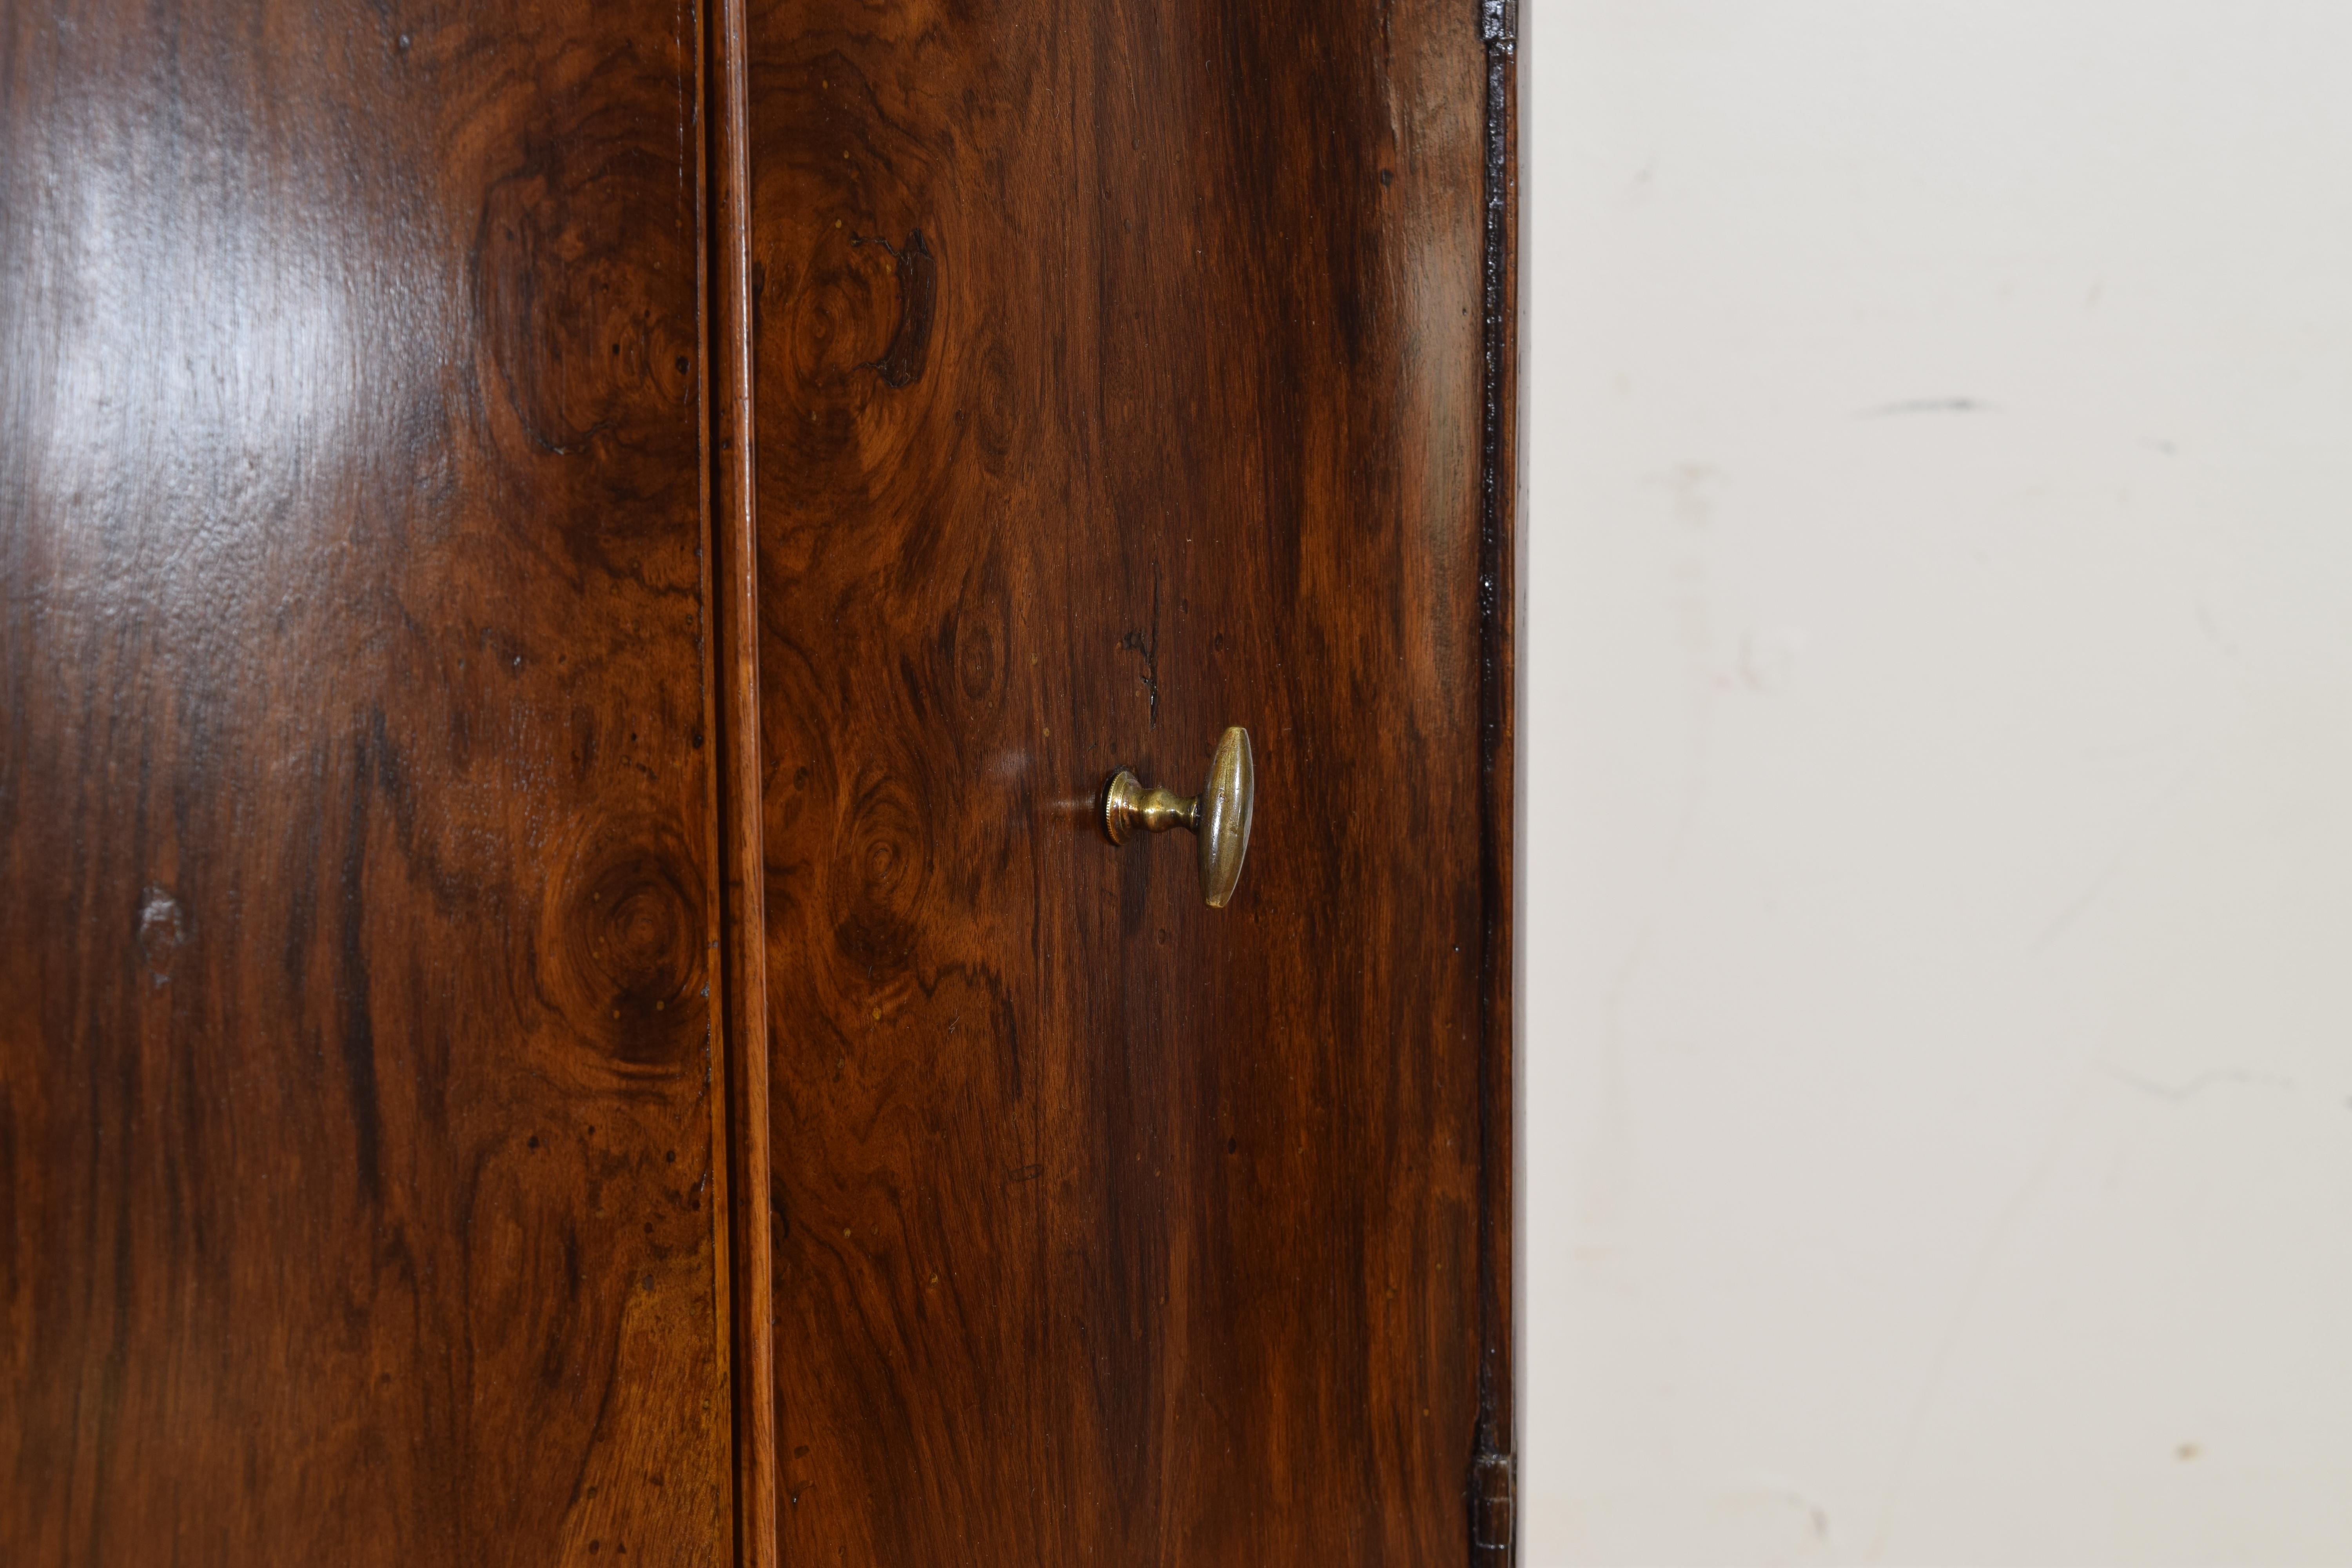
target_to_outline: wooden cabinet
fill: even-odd
[[[0,25],[0,1561],[14,1563],[1436,1563],[1509,1556],[1515,321],[1511,16],[1466,5],[16,5]],[[1115,765],[1191,790],[1228,724],[1255,741],[1255,833],[1231,906],[1202,904],[1187,844],[1106,841],[1097,792]]]

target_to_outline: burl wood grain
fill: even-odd
[[[1129,4],[754,3],[750,71],[773,1122],[776,1374],[782,1555],[787,1563],[1430,1564],[1470,1560],[1478,1454],[1507,1439],[1508,1191],[1508,922],[1509,756],[1491,661],[1510,517],[1488,503],[1487,42],[1466,0]],[[1248,867],[1229,910],[1202,907],[1189,840],[1105,845],[1091,823],[1092,794],[1117,763],[1189,792],[1227,723],[1253,731],[1260,791]]]
[[[0,1561],[10,1564],[713,1563],[730,1555],[729,1406],[714,1140],[721,1082],[710,997],[718,876],[702,610],[698,19],[670,5],[166,3],[11,5],[0,20]]]

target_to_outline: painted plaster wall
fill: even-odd
[[[1523,1561],[1570,1563],[2352,1562],[2352,5],[2166,0],[1529,0],[1530,566]]]

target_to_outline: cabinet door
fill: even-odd
[[[1509,1542],[1511,60],[1507,6],[1329,0],[1285,5],[754,1],[747,31],[772,1121],[777,1512],[785,1563],[1375,1565],[1491,1561]],[[1116,767],[1191,795],[1229,725],[1248,730],[1255,761],[1255,830],[1235,896],[1212,909],[1183,832],[1108,843],[1097,793]]]
[[[709,1563],[732,1555],[715,966],[718,869],[703,615],[698,62],[694,11],[677,5],[100,0],[0,13],[0,1560],[12,1564]]]

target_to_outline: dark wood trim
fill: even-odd
[[[709,442],[711,628],[714,650],[719,809],[724,861],[721,966],[727,1072],[727,1173],[730,1190],[737,1562],[742,1568],[772,1568],[777,1563],[772,1247],[769,1222],[770,1126],[762,799],[759,695],[751,296],[748,214],[750,190],[743,0],[718,0],[709,9],[704,68],[708,366],[712,391]]]
[[[1480,545],[1481,711],[1480,879],[1481,916],[1478,1260],[1480,1327],[1479,1421],[1470,1475],[1473,1563],[1488,1568],[1515,1561],[1515,1213],[1517,1026],[1516,983],[1518,719],[1517,636],[1522,594],[1517,376],[1520,325],[1517,163],[1519,120],[1517,0],[1480,0],[1479,19],[1486,60],[1482,493]]]

